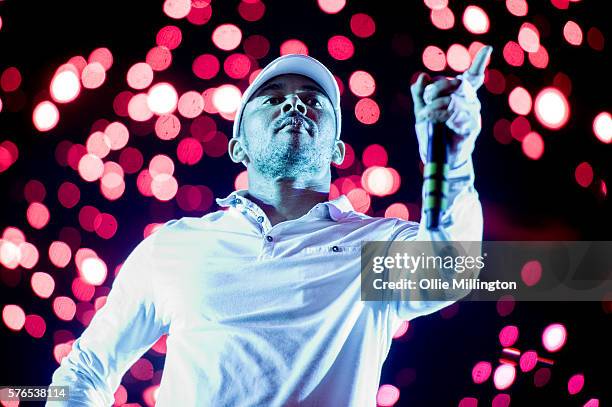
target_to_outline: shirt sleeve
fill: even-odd
[[[474,186],[474,174],[473,165],[471,159],[460,167],[450,171],[448,176],[449,190],[448,199],[449,204],[441,219],[441,228],[437,231],[429,231],[426,227],[426,213],[422,211],[420,223],[398,221],[398,226],[394,233],[393,241],[443,241],[466,242],[482,241],[483,229],[483,222],[482,209],[478,194]],[[435,312],[455,302],[456,301],[414,301],[407,298],[392,304],[397,318],[397,323]],[[422,195],[425,196],[425,188]],[[427,296],[419,296],[424,299]]]
[[[127,258],[113,284],[105,305],[98,311],[82,334],[73,344],[71,352],[62,360],[58,369],[53,373],[51,386],[69,386],[69,401],[47,402],[47,406],[75,407],[80,406],[111,406],[114,402],[114,393],[118,387],[122,377],[129,367],[151,347],[166,330],[165,326],[155,305],[153,287],[154,282],[152,265],[154,234],[141,242]]]

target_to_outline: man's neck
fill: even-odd
[[[249,176],[249,187],[247,197],[261,207],[269,219],[272,225],[288,220],[296,219],[304,215],[317,204],[328,200],[330,180],[329,175],[317,180],[298,180],[291,178],[269,179],[261,176],[250,171]]]

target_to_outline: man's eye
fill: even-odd
[[[279,97],[271,97],[266,100],[266,103],[271,103],[269,104],[275,105],[281,103],[282,103],[282,99]]]
[[[311,98],[310,97],[307,101],[308,104],[312,106],[321,106],[321,104],[317,98],[315,97]]]

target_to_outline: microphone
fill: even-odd
[[[449,189],[447,178],[450,167],[448,163],[449,149],[449,141],[453,131],[443,122],[435,122],[428,121],[427,126],[428,140],[427,161],[424,167],[424,185],[425,195],[423,199],[424,212],[427,215],[426,228],[431,231],[439,231],[442,213],[446,210],[448,203],[447,197]]]

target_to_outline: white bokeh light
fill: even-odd
[[[474,34],[481,34],[486,33],[489,29],[489,19],[486,13],[482,8],[475,6],[468,6],[465,10],[463,16],[463,23],[467,30]]]
[[[212,98],[212,102],[216,109],[220,112],[229,114],[235,112],[238,108],[240,106],[241,94],[240,90],[236,86],[230,85],[223,85],[214,90]]]
[[[178,94],[172,85],[168,83],[159,83],[153,86],[152,86],[147,95],[147,105],[152,112],[159,115],[171,113],[176,109],[178,101]]]
[[[107,274],[107,268],[105,263],[100,259],[96,257],[87,257],[82,261],[80,269],[80,273],[82,278],[87,282],[92,285],[97,286],[101,285],[105,281]]]
[[[47,131],[53,129],[57,124],[59,120],[59,112],[56,106],[52,102],[48,101],[43,101],[37,105],[33,112],[33,122],[38,131]]]
[[[595,117],[593,124],[593,130],[597,138],[604,143],[608,144],[612,142],[612,115],[607,112],[602,112]]]
[[[569,118],[570,112],[568,101],[561,91],[555,88],[550,87],[542,90],[537,96],[535,100],[535,113],[537,118],[541,123],[543,125],[551,129],[558,129],[564,126],[567,122]]]
[[[57,103],[66,103],[76,99],[81,89],[81,83],[75,68],[66,68],[61,70],[53,77],[50,87],[51,96]]]

